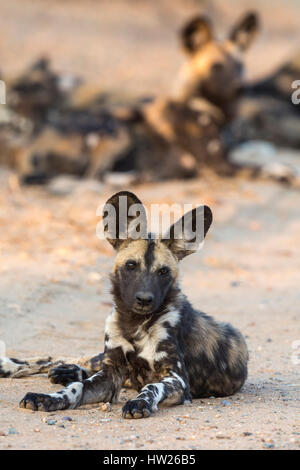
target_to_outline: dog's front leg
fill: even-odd
[[[157,407],[160,402],[166,405],[175,405],[184,403],[186,401],[191,402],[191,398],[189,389],[189,385],[185,373],[180,373],[179,371],[169,370],[168,374],[162,378],[159,382],[146,385],[141,391],[135,399],[128,401],[124,406],[122,411],[123,413],[123,417],[127,419],[149,417],[151,413],[157,411]]]
[[[61,391],[49,394],[27,393],[20,403],[20,407],[34,410],[47,411],[53,411],[61,409],[73,409],[81,405],[102,402],[113,402],[117,400],[121,387],[125,380],[127,371],[124,361],[113,362],[111,359],[108,359],[108,364],[104,361],[102,370],[82,382],[74,382],[70,384]]]

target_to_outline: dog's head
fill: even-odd
[[[121,311],[129,311],[135,314],[146,315],[161,311],[172,299],[172,293],[177,292],[178,262],[186,256],[196,251],[203,241],[212,221],[212,213],[208,206],[201,206],[192,210],[171,226],[163,236],[155,239],[148,235],[147,230],[146,210],[140,200],[130,192],[122,191],[111,197],[105,205],[103,214],[104,230],[106,237],[117,252],[113,272],[111,276],[114,299],[117,306]]]
[[[11,85],[9,91],[9,101],[13,109],[18,113],[32,120],[37,121],[46,117],[51,109],[60,107],[66,103],[73,90],[78,86],[79,82],[77,78],[71,76],[59,75],[52,69],[50,60],[46,57],[42,57],[28,67]]]
[[[242,17],[233,27],[226,39],[222,41],[218,41],[215,37],[212,25],[210,21],[207,17],[200,15],[193,18],[184,26],[180,34],[181,40],[184,50],[188,57],[188,61],[184,66],[180,88],[180,93],[185,99],[200,96],[205,98],[214,104],[221,107],[225,105],[227,102],[236,98],[240,91],[243,83],[243,54],[250,46],[259,28],[259,21],[256,13],[250,12]]]

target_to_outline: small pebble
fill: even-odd
[[[101,410],[106,412],[110,412],[112,410],[112,406],[110,402],[106,402],[108,403],[104,403],[101,407]]]
[[[229,406],[231,403],[228,401],[226,400],[224,400],[221,402],[223,406]]]
[[[51,425],[55,425],[57,421],[56,420],[48,419],[46,420],[46,424]]]
[[[68,416],[64,416],[62,419],[62,420],[67,421],[72,421],[72,418]]]
[[[264,443],[264,448],[267,449],[271,449],[275,447],[273,443]]]
[[[12,435],[17,434],[19,434],[19,432],[14,428],[9,428],[8,434]]]

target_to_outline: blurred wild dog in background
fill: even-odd
[[[61,173],[102,178],[110,171],[134,171],[139,179],[155,180],[196,176],[205,165],[217,171],[228,173],[233,169],[226,159],[227,145],[223,130],[235,115],[236,104],[243,85],[243,54],[251,44],[258,30],[258,19],[255,13],[250,12],[240,19],[230,32],[226,40],[219,42],[215,36],[209,19],[204,16],[193,17],[180,32],[181,43],[187,58],[173,95],[165,99],[158,99],[147,105],[124,106],[114,111],[99,92],[86,103],[75,104],[74,95],[80,92],[78,81],[65,77],[60,77],[52,71],[47,59],[41,59],[11,84],[9,104],[15,114],[20,115],[30,123],[33,131],[24,137],[18,145],[14,145],[14,155],[2,159],[11,161],[26,183],[42,182]]]
[[[253,41],[258,31],[259,21],[256,13],[248,12],[233,27],[225,41],[218,41],[214,34],[210,20],[204,16],[193,17],[180,32],[181,43],[187,59],[179,75],[173,96],[165,99],[158,99],[153,103],[145,106],[142,110],[138,130],[144,144],[143,151],[138,152],[137,164],[146,179],[150,172],[152,179],[174,177],[195,176],[200,173],[203,167],[210,167],[221,173],[232,173],[233,167],[227,162],[227,143],[223,131],[235,116],[237,103],[244,83],[243,68],[243,55]]]
[[[271,75],[251,84],[245,82],[243,74],[243,56],[252,43],[259,29],[259,19],[256,13],[248,12],[232,27],[226,40],[220,41],[215,37],[212,24],[206,16],[198,15],[186,23],[180,32],[180,41],[186,57],[185,63],[179,73],[173,93],[165,98],[134,100],[124,96],[113,96],[90,84],[82,85],[78,79],[54,72],[48,59],[42,58],[29,67],[20,77],[8,83],[7,106],[0,109],[0,140],[1,148],[0,161],[15,168],[25,183],[42,183],[60,174],[103,179],[111,172],[126,174],[125,181],[140,180],[156,180],[195,177],[208,167],[221,174],[232,175],[239,168],[263,168],[264,153],[254,148],[255,159],[232,158],[234,149],[242,143],[257,140],[272,142],[276,145],[298,149],[300,145],[300,109],[291,102],[291,84],[299,78],[299,53]],[[300,166],[293,155],[289,155],[292,166]],[[283,174],[291,173],[284,162]]]

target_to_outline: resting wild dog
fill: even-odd
[[[223,131],[235,116],[237,103],[244,83],[243,70],[243,55],[252,43],[257,33],[259,26],[258,16],[252,12],[248,12],[233,27],[225,40],[219,42],[215,36],[211,22],[207,17],[200,15],[193,18],[184,26],[180,34],[181,43],[187,59],[180,73],[175,92],[165,99],[160,98],[140,109],[139,117],[131,128],[136,150],[135,164],[137,170],[143,179],[161,179],[196,176],[205,167],[210,167],[219,172],[232,173],[233,167],[226,159],[227,144]]]
[[[236,144],[250,140],[263,140],[274,143],[281,147],[300,148],[300,106],[293,103],[292,96],[295,91],[298,97],[300,95],[297,91],[300,74],[300,52],[299,49],[293,57],[268,76],[246,86],[244,90],[243,97],[239,100],[237,118],[231,126],[231,131],[233,139]],[[298,166],[295,160],[295,166]],[[295,88],[292,87],[293,83]]]
[[[136,398],[127,402],[123,408],[123,415],[126,419],[147,417],[156,410],[158,404],[172,405],[190,402],[192,398],[230,395],[238,391],[246,381],[248,354],[245,342],[241,334],[229,324],[218,323],[212,318],[194,309],[180,290],[178,282],[178,264],[180,260],[196,251],[203,240],[212,222],[212,211],[206,206],[201,206],[189,212],[171,227],[168,234],[155,239],[151,236],[143,238],[147,231],[145,210],[138,198],[132,193],[122,191],[111,197],[104,207],[106,237],[117,252],[111,279],[114,308],[106,322],[104,354],[95,361],[101,359],[101,369],[89,378],[87,370],[74,364],[65,364],[52,369],[49,374],[53,382],[68,385],[61,391],[49,394],[27,393],[20,403],[21,407],[37,410],[50,411],[77,407],[81,405],[100,402],[115,402],[125,381],[129,379],[133,388],[139,392]],[[125,199],[126,220],[115,223],[115,234],[109,224],[112,217],[110,208],[114,208],[115,220],[119,221],[119,214]],[[136,224],[140,238],[132,237],[132,227]],[[178,227],[182,227],[181,236],[177,237]],[[137,220],[136,209],[138,207],[139,215]]]
[[[233,168],[226,159],[227,143],[222,132],[235,114],[236,105],[244,82],[243,73],[243,55],[250,46],[258,30],[258,16],[250,11],[242,17],[233,27],[225,40],[219,42],[215,36],[211,22],[206,16],[198,15],[187,22],[180,32],[180,41],[187,59],[181,71],[175,91],[165,98],[159,98],[149,105],[128,105],[122,116],[113,109],[106,109],[105,119],[92,131],[93,139],[87,139],[87,133],[76,126],[78,111],[71,106],[63,110],[72,101],[67,94],[67,102],[63,108],[56,92],[54,101],[57,112],[50,112],[52,121],[57,114],[55,130],[44,129],[38,137],[33,139],[19,155],[20,169],[24,181],[30,182],[46,180],[61,173],[68,173],[102,179],[109,171],[135,171],[138,179],[157,180],[197,176],[206,165],[218,172],[232,173]],[[90,101],[80,118],[81,123],[87,120],[97,124],[103,113],[103,109]],[[52,109],[49,100],[50,92],[48,80],[49,71],[42,89],[45,97],[42,103],[43,114]],[[106,131],[108,121],[112,124],[113,132]],[[66,119],[70,125],[66,133],[63,128]],[[65,142],[68,138],[72,139],[71,149]],[[27,98],[22,106],[27,110],[29,106]],[[85,144],[94,142],[92,148]]]

